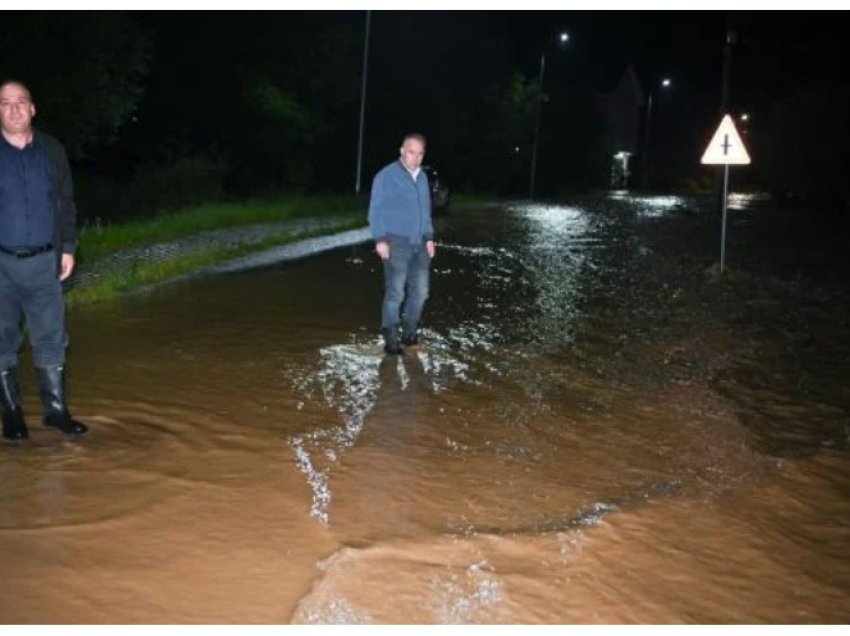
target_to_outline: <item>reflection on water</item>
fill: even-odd
[[[642,217],[649,218],[655,218],[668,216],[672,211],[686,209],[687,202],[683,197],[672,195],[658,195],[652,196],[634,195],[626,191],[617,191],[609,194],[610,199],[627,203],[632,206],[636,214]]]
[[[574,323],[578,316],[578,303],[581,293],[581,281],[585,272],[593,266],[594,252],[600,245],[600,239],[591,229],[587,211],[578,208],[554,206],[532,206],[520,211],[528,237],[521,254],[521,260],[525,268],[524,277],[525,283],[533,295],[533,312],[525,323],[528,330],[528,340],[540,348],[564,348],[572,342],[574,335]]]
[[[421,344],[402,357],[384,357],[379,337],[380,265],[368,247],[349,248],[281,266],[191,282],[72,314],[74,408],[94,429],[87,440],[70,441],[35,427],[30,445],[6,445],[0,465],[0,561],[15,595],[0,595],[0,615],[7,622],[54,622],[533,623],[847,622],[850,584],[848,482],[848,289],[822,277],[813,257],[805,274],[760,273],[779,258],[778,229],[765,244],[758,199],[735,198],[740,223],[730,235],[730,255],[746,253],[757,266],[745,271],[743,258],[722,283],[711,274],[717,230],[711,201],[621,194],[563,205],[526,205],[458,211],[444,220]],[[27,413],[37,413],[33,387],[25,387]]]
[[[764,203],[769,201],[769,197],[765,193],[755,192],[729,192],[727,198],[727,203],[728,209],[745,210],[749,210],[759,203]]]

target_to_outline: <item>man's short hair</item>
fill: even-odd
[[[413,139],[421,143],[423,147],[427,145],[425,136],[419,133],[410,133],[404,136],[402,143],[402,147],[409,140]]]
[[[32,93],[28,86],[23,82],[17,79],[13,78],[5,78],[0,84],[0,91],[1,91],[8,86],[13,85],[17,85],[23,88],[29,95],[32,101]]]

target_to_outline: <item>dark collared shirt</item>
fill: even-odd
[[[52,242],[54,223],[54,205],[52,169],[46,148],[35,139],[21,150],[10,144],[0,134],[0,245],[7,247],[38,247]]]

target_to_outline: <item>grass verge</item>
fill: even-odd
[[[324,195],[320,196],[297,196],[250,200],[242,202],[212,202],[174,212],[162,213],[154,217],[113,224],[90,223],[83,226],[79,233],[79,260],[89,262],[121,250],[162,242],[171,241],[204,231],[264,223],[271,223],[310,216],[330,216],[358,212],[365,220],[366,208],[366,199],[352,195]]]
[[[167,280],[209,266],[267,248],[286,244],[299,240],[360,227],[364,222],[361,214],[351,214],[341,218],[340,222],[316,231],[296,234],[286,233],[272,234],[259,241],[236,246],[203,248],[171,258],[158,261],[147,261],[140,259],[129,264],[125,263],[104,272],[94,281],[71,288],[65,296],[67,307],[75,307],[105,300],[142,287]]]

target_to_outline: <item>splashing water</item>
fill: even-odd
[[[319,391],[326,405],[343,414],[343,421],[339,424],[290,437],[288,442],[294,453],[297,466],[306,476],[312,492],[311,515],[323,524],[329,524],[329,510],[332,497],[329,485],[330,466],[338,461],[343,450],[354,445],[363,428],[364,418],[374,405],[379,385],[378,372],[380,361],[365,345],[336,345],[320,349],[320,365],[317,372],[303,376],[296,376],[294,383],[297,390],[309,400]],[[322,455],[328,463],[327,467],[321,468],[318,459]]]

